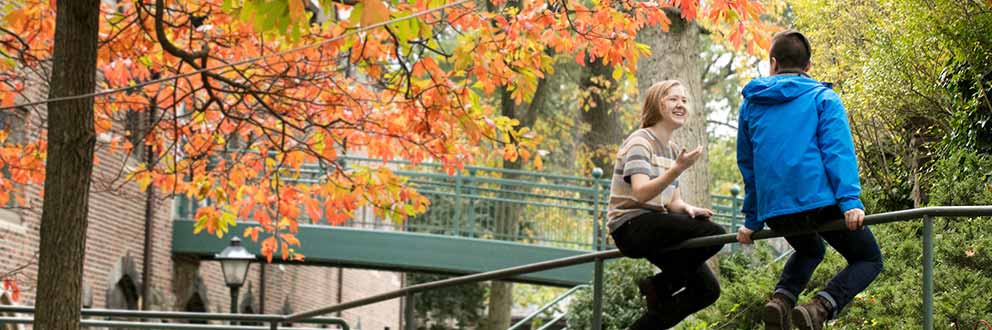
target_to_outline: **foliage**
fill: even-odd
[[[920,175],[921,195],[929,197],[929,205],[990,205],[989,175],[992,165],[985,151],[987,129],[983,125],[988,109],[982,106],[987,94],[988,55],[992,49],[989,39],[991,17],[988,4],[974,1],[936,1],[925,3],[892,0],[888,1],[795,1],[797,28],[811,38],[814,50],[814,76],[822,80],[835,82],[851,115],[863,177],[863,198],[870,213],[899,210],[913,207],[913,175]],[[886,268],[875,282],[852,302],[829,328],[915,328],[921,323],[922,226],[918,221],[877,226],[872,228],[884,252]],[[936,294],[936,324],[938,328],[973,329],[980,320],[989,318],[989,261],[985,247],[989,246],[988,219],[937,219],[935,286]],[[722,300],[697,316],[709,326],[747,329],[760,327],[760,320],[728,312]],[[807,299],[846,263],[830,248],[802,299]],[[754,286],[769,287],[776,281],[777,271],[758,272],[744,283],[763,283]],[[734,297],[738,283],[723,281],[724,298]],[[765,297],[740,297],[730,300],[763,303]],[[725,318],[711,314],[717,311],[727,314]]]
[[[683,329],[706,329],[710,328],[733,329],[753,329],[762,327],[761,316],[762,309],[766,300],[777,281],[777,274],[784,265],[784,261],[774,262],[775,255],[773,250],[770,246],[759,242],[754,246],[743,253],[723,254],[719,261],[719,275],[721,287],[721,296],[715,304],[695,314],[687,321],[679,326]]]
[[[704,18],[733,28],[727,37],[736,45],[767,43],[767,32],[756,21],[763,9],[756,1],[715,2],[703,7],[692,1],[665,1],[658,3],[600,1],[589,5],[582,2],[492,1],[484,11],[473,2],[348,0],[311,2],[291,0],[263,1],[252,0],[168,1],[103,3],[98,65],[103,93],[96,98],[98,149],[131,158],[136,150],[149,148],[152,161],[121,161],[122,176],[103,183],[110,188],[134,181],[142,187],[214,201],[196,213],[196,230],[221,236],[240,221],[247,225],[243,235],[260,240],[264,256],[301,259],[295,234],[301,218],[338,224],[360,207],[372,207],[379,216],[399,221],[424,211],[429,203],[384,167],[344,168],[337,163],[339,154],[361,152],[378,159],[437,160],[452,170],[479,157],[484,140],[505,160],[541,160],[535,151],[541,139],[513,119],[502,117],[481,99],[505,86],[515,103],[530,102],[539,80],[552,72],[552,51],[582,65],[596,59],[629,72],[649,49],[633,41],[638,29],[668,27],[662,7],[679,6],[685,19]],[[30,88],[40,88],[48,78],[44,64],[50,60],[55,11],[50,1],[29,0],[3,3],[0,45],[0,107],[9,111],[17,99],[33,100]],[[14,175],[0,180],[3,191],[19,191],[21,185],[42,183],[46,141],[41,133],[22,143],[4,144],[0,161]],[[129,128],[119,124],[129,111],[153,118],[149,127]],[[32,131],[42,131],[45,123],[33,120]]]
[[[616,260],[609,261],[604,265],[603,290],[603,329],[610,330],[624,329],[645,312],[644,302],[638,292],[636,280],[655,274],[655,267],[644,259],[621,258]],[[567,329],[591,329],[592,311],[592,289],[580,291],[576,293],[569,304],[568,308]]]
[[[760,327],[760,312],[767,296],[777,279],[776,272],[781,269],[782,262],[771,263],[775,256],[771,247],[762,243],[745,253],[719,254],[719,277],[721,285],[721,297],[714,305],[695,314],[679,325],[679,328],[690,329],[720,328],[751,329]],[[607,263],[604,275],[604,314],[603,319],[604,329],[624,329],[638,319],[645,310],[644,303],[635,284],[638,279],[652,275],[656,272],[656,268],[644,259],[621,258]],[[591,319],[592,304],[591,289],[577,294],[568,307],[568,328],[587,328]]]
[[[795,15],[797,28],[812,40],[814,52],[814,77],[835,83],[849,111],[863,177],[863,198],[870,213],[900,210],[913,207],[914,176],[920,176],[917,188],[928,205],[992,205],[992,161],[989,157],[988,101],[992,26],[992,12],[987,1],[906,1],[896,0],[850,1],[796,0],[789,12]],[[970,329],[991,316],[989,245],[988,218],[974,219],[936,219],[935,315],[937,328]],[[888,328],[916,328],[921,322],[922,226],[919,221],[876,226],[872,228],[883,250],[886,268],[877,280],[861,294],[827,327],[837,329]],[[726,256],[721,259],[722,296],[718,302],[681,326],[689,328],[761,328],[759,310],[777,279],[780,263],[763,268],[740,256]],[[845,260],[830,248],[800,300],[806,301],[845,265]],[[626,298],[636,301],[636,290]],[[710,150],[722,147],[718,141]]]
[[[425,291],[415,295],[415,310],[418,321],[418,329],[435,330],[477,328],[483,319],[485,306],[487,287],[481,283],[472,283],[442,289]],[[410,273],[406,276],[410,285],[425,283],[444,279],[448,276]]]
[[[989,218],[973,219],[936,219],[935,324],[940,328],[971,329],[981,320],[987,320],[992,313],[992,297],[986,294],[992,286],[992,250],[992,235],[987,231]],[[838,329],[887,328],[912,328],[920,325],[922,302],[922,225],[917,221],[876,226],[872,228],[882,248],[885,259],[885,269],[872,285],[854,300],[828,328]],[[752,329],[761,327],[761,308],[778,279],[783,262],[772,263],[772,250],[760,244],[749,254],[721,255],[720,266],[721,298],[712,306],[696,314],[679,327],[690,329]],[[992,205],[992,157],[964,149],[948,156],[936,163],[932,189],[932,205]],[[642,303],[631,276],[635,272],[624,268],[644,261],[624,259],[607,267],[604,305],[606,318],[622,325],[637,319]],[[843,258],[829,247],[827,255],[799,300],[806,301],[846,264]],[[590,297],[587,293],[577,296],[570,308],[570,321],[578,325],[587,324],[591,307]],[[870,197],[866,199],[867,207],[877,209],[879,201]],[[650,265],[644,264],[643,274],[650,274]]]
[[[992,236],[987,231],[989,219],[939,219],[935,219],[935,325],[940,328],[961,329],[972,329],[979,321],[992,315],[992,299],[986,294],[992,285],[989,274],[990,255],[986,248],[992,243]],[[885,259],[885,269],[876,281],[853,302],[833,325],[848,328],[898,328],[917,327],[922,321],[921,312],[922,304],[922,225],[919,221],[875,226],[873,230],[882,248]],[[960,151],[939,161],[935,167],[932,205],[989,205],[992,201],[992,192],[988,188],[992,182],[987,174],[992,172],[992,159],[967,151]],[[843,266],[843,259],[835,257],[824,261],[828,268],[838,269]],[[877,202],[869,200],[869,205]]]
[[[992,49],[992,16],[987,2],[971,1],[933,1],[923,5],[914,1],[796,1],[797,24],[814,43],[814,75],[822,80],[835,82],[849,111],[857,149],[864,173],[867,191],[884,197],[879,204],[887,209],[902,209],[913,205],[914,177],[919,176],[925,203],[926,178],[936,160],[953,149],[963,147],[979,149],[988,141],[986,122],[991,110],[988,106],[988,79],[984,79],[992,69],[988,55]]]
[[[731,186],[737,185],[743,192],[743,182],[736,161],[736,138],[732,137],[715,137],[711,135],[709,139],[708,152],[708,168],[710,176],[709,191],[715,194],[726,195],[730,195]],[[737,196],[743,199],[743,194]]]

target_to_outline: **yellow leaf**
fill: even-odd
[[[152,179],[151,175],[150,175],[146,173],[144,175],[140,175],[136,180],[139,186],[139,188],[142,192],[146,191],[146,190],[151,183]]]
[[[362,26],[365,27],[385,21],[390,15],[389,9],[386,6],[381,0],[362,0],[364,7],[360,21]]]

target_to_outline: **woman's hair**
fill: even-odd
[[[666,80],[653,84],[647,91],[642,111],[641,128],[646,128],[652,126],[661,120],[662,118],[660,109],[663,105],[661,101],[667,96],[672,87],[682,84],[677,80]]]

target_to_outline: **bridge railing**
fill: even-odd
[[[595,178],[559,175],[508,169],[470,166],[460,170],[445,171],[439,164],[427,163],[410,166],[403,162],[392,162],[394,173],[408,179],[407,183],[431,201],[431,205],[425,213],[403,223],[403,230],[463,237],[512,241],[547,246],[585,250],[593,250],[597,219],[604,208],[606,196],[603,181]],[[348,166],[376,164],[382,161],[351,158]]]
[[[512,241],[537,245],[580,250],[594,250],[608,247],[605,226],[606,207],[609,191],[609,179],[602,177],[602,171],[594,171],[591,177],[573,176],[509,169],[473,166],[448,171],[436,163],[420,163],[414,166],[405,161],[388,161],[357,157],[341,157],[344,167],[369,166],[388,166],[398,175],[407,178],[407,183],[431,201],[431,205],[425,213],[401,223],[386,222],[369,217],[357,216],[346,222],[347,226],[407,231],[461,237]],[[713,195],[714,220],[734,231],[739,220],[740,199],[736,195],[730,196]],[[184,196],[178,196],[177,219],[191,219],[199,202],[188,202]],[[304,166],[302,171],[309,172],[304,178],[319,178],[321,170],[313,166]]]
[[[478,282],[504,279],[525,274],[592,262],[595,262],[593,286],[593,329],[600,329],[602,324],[603,260],[621,257],[620,251],[614,249],[592,252],[586,254],[481,273],[451,278],[433,282],[419,284],[365,298],[285,316],[285,320],[289,321],[328,314],[392,299],[403,297],[410,299],[419,292]],[[992,206],[947,206],[943,207],[929,207],[869,215],[864,218],[865,225],[872,225],[911,220],[922,219],[924,225],[922,238],[923,252],[922,264],[923,272],[923,288],[922,327],[927,330],[933,330],[933,275],[934,259],[933,250],[934,230],[933,225],[934,217],[969,217],[992,216]],[[847,230],[842,218],[824,224],[814,230],[809,230],[779,233],[769,229],[757,232],[751,237],[755,240],[828,231]],[[736,242],[735,234],[725,234],[687,240],[667,249],[668,251],[724,244]],[[406,325],[408,329],[415,329],[412,313],[408,313]]]

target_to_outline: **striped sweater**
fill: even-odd
[[[672,167],[675,163],[677,147],[671,141],[666,148],[661,143],[649,130],[641,128],[631,134],[623,143],[619,149],[612,176],[607,216],[608,220],[607,226],[611,232],[630,219],[649,212],[667,212],[666,205],[670,202],[679,182],[677,178],[671,185],[667,187],[658,195],[648,201],[640,202],[633,197],[631,179],[634,174],[644,174],[654,179]]]

